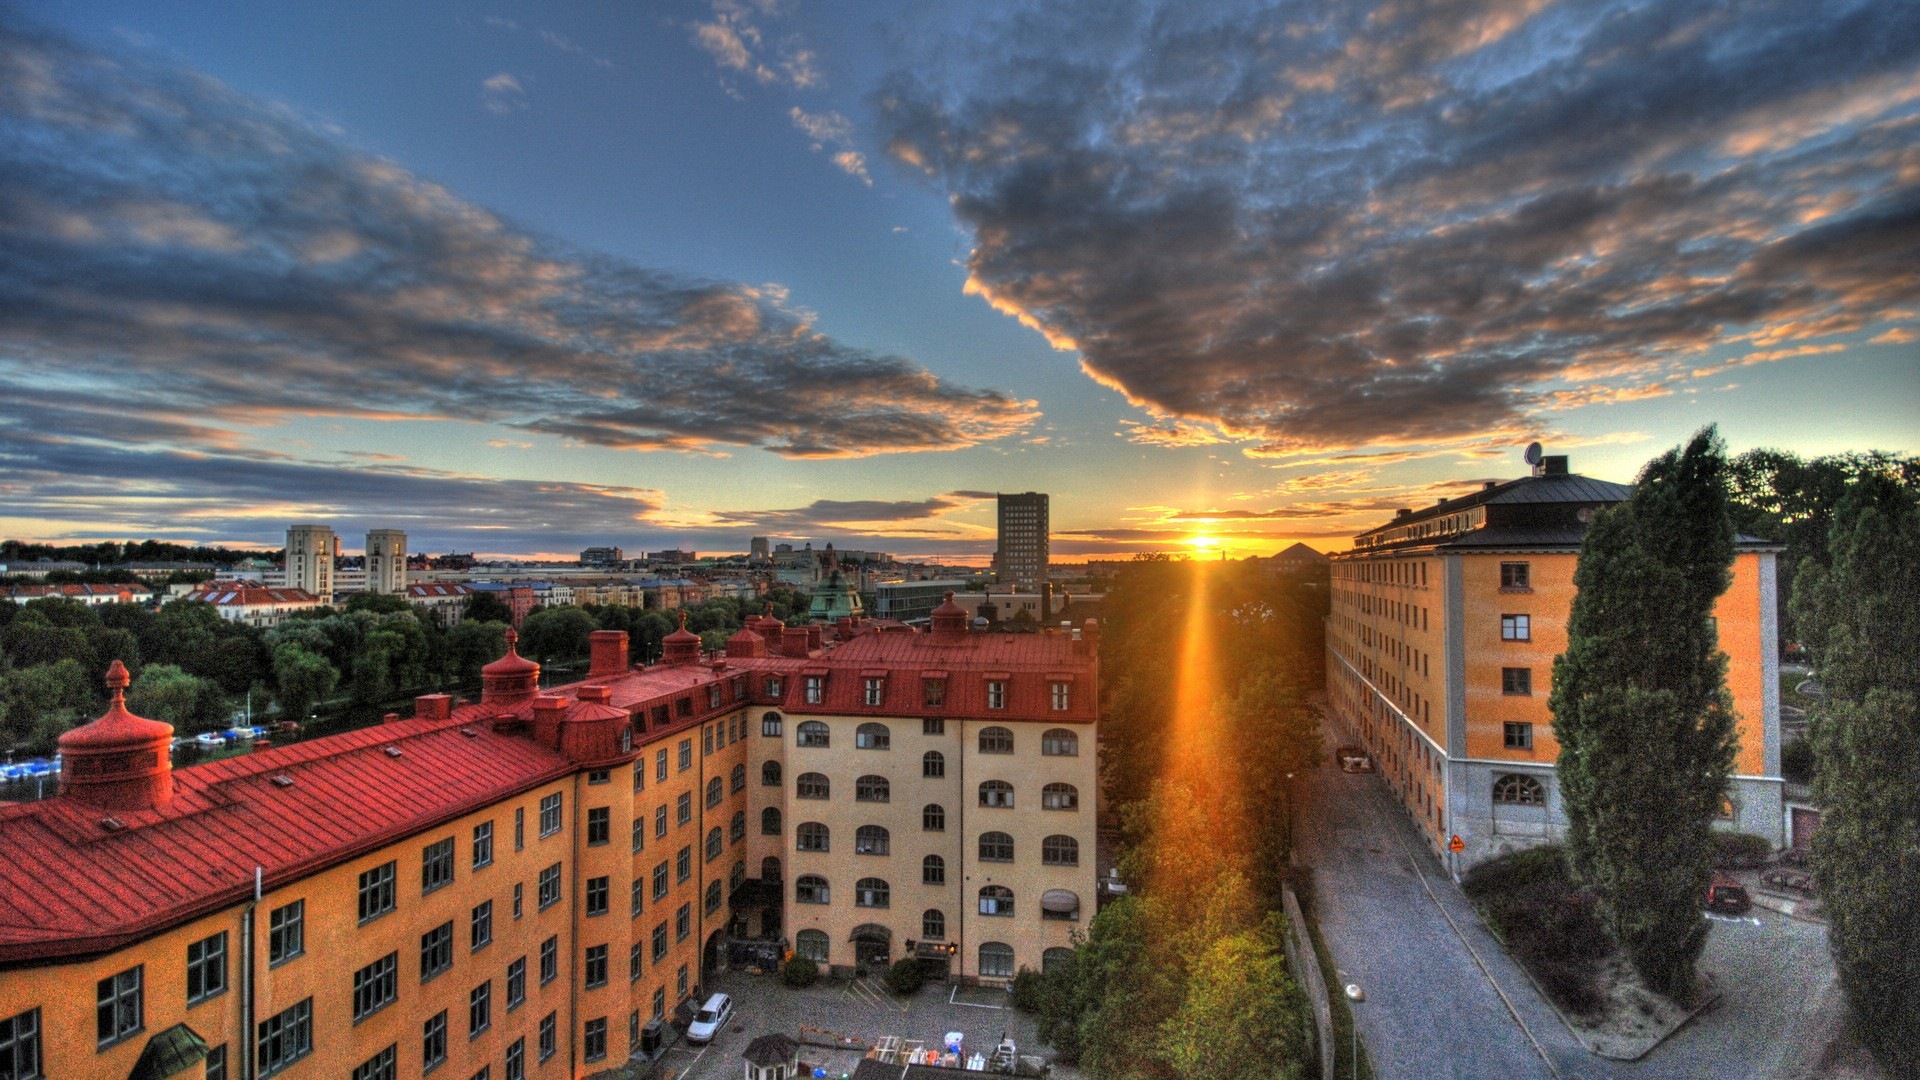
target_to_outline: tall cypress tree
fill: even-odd
[[[1829,944],[1861,1038],[1892,1076],[1920,1076],[1920,919],[1914,912],[1920,889],[1920,606],[1920,509],[1913,492],[1885,473],[1863,475],[1840,501],[1829,536],[1830,568],[1808,560],[1798,577],[1793,604],[1828,698],[1816,712],[1811,730],[1817,766],[1817,790],[1824,812],[1813,850],[1816,882],[1830,923]]]
[[[1711,612],[1730,583],[1734,544],[1729,514],[1724,451],[1712,426],[1644,466],[1629,501],[1597,513],[1581,549],[1565,654],[1556,659],[1551,696],[1570,863],[1578,879],[1596,894],[1602,920],[1651,989],[1682,1001],[1695,990],[1694,967],[1708,933],[1699,907],[1712,871],[1711,823],[1721,805],[1734,754],[1734,720]]]

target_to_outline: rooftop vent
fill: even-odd
[[[384,748],[384,753],[391,758],[399,758],[403,756],[403,750],[397,745],[390,745]]]
[[[469,738],[477,738],[479,732],[475,729],[471,727],[462,727],[459,730],[462,735]]]
[[[125,830],[127,827],[125,823],[116,817],[109,816],[100,820],[100,826],[105,830],[109,832],[117,832]]]
[[[293,786],[295,782],[293,778],[286,774],[282,773],[270,777],[270,782],[278,787],[285,788]]]

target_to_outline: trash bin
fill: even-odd
[[[657,1019],[649,1021],[641,1031],[641,1050],[650,1057],[659,1052],[663,1042],[663,1031],[661,1022]]]

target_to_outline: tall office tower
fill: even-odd
[[[998,550],[996,568],[999,582],[1037,589],[1047,581],[1050,553],[1049,496],[1044,493],[1029,492],[1020,494],[998,494]]]
[[[304,590],[324,600],[331,601],[333,593],[333,562],[336,538],[329,526],[315,524],[289,526],[286,537],[285,586]]]
[[[367,577],[367,591],[372,593],[403,594],[406,590],[407,545],[405,531],[378,528],[367,533],[365,551],[365,566]]]
[[[766,537],[753,537],[750,542],[749,563],[755,565],[763,565],[771,561],[770,539]]]

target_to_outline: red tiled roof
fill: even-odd
[[[813,706],[802,703],[803,686],[788,685],[783,707],[792,712],[849,715],[931,716],[1059,723],[1089,723],[1095,719],[1092,652],[1080,653],[1071,637],[1063,634],[969,634],[945,643],[928,634],[867,633],[807,661],[787,661],[788,665],[826,673],[823,703]],[[1050,683],[1078,674],[1068,710],[1052,710]],[[922,678],[943,678],[946,682],[943,706],[929,709],[924,704]],[[864,705],[865,672],[885,670],[880,706]],[[1004,709],[987,708],[987,681],[1004,682],[1006,695]]]
[[[318,605],[324,603],[320,598],[302,589],[294,588],[274,588],[251,586],[224,586],[218,588],[199,590],[189,594],[189,599],[204,601],[221,607],[236,606],[240,607],[286,605]]]

